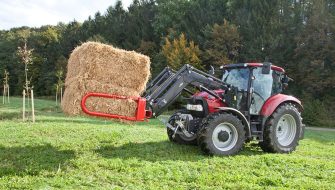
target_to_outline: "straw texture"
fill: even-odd
[[[65,90],[62,102],[62,111],[68,115],[77,115],[82,114],[80,103],[83,96],[89,92],[95,92],[113,94],[128,96],[140,96],[145,89],[145,87],[150,75],[150,61],[149,57],[135,52],[115,48],[111,46],[95,42],[88,42],[76,47],[70,56],[67,68],[67,75],[65,81]],[[135,114],[137,105],[133,100],[119,100],[103,98],[89,97],[87,101],[86,105],[89,110],[93,111],[130,116]]]

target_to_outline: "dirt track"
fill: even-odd
[[[327,128],[313,127],[307,127],[305,128],[309,130],[322,131],[326,131],[335,132],[335,129],[331,128]]]

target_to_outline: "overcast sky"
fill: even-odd
[[[104,13],[110,5],[115,5],[116,0],[0,0],[0,30],[7,29],[14,27],[25,26],[34,27],[38,27],[44,25],[55,25],[59,22],[67,23],[74,20],[74,19],[80,22],[82,22],[87,19],[90,15],[94,16],[97,11]],[[121,0],[125,8],[129,6],[132,0]]]

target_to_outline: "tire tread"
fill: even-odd
[[[206,140],[207,139],[210,132],[209,133],[210,124],[221,115],[229,115],[235,117],[240,123],[243,127],[244,128],[242,121],[236,116],[230,113],[225,113],[215,112],[217,113],[209,114],[203,121],[202,126],[198,133],[198,144],[200,148],[205,154],[210,155],[214,155],[215,153],[211,148],[211,147]],[[243,147],[242,145],[240,148],[232,154],[229,155],[233,155],[240,151]],[[243,136],[243,139],[245,139],[245,130],[244,130],[243,130],[241,135]],[[244,143],[241,144],[243,145]]]
[[[295,140],[292,147],[287,149],[288,148],[283,149],[278,146],[275,144],[276,140],[274,139],[276,135],[274,134],[275,132],[275,126],[273,126],[275,122],[275,119],[280,117],[283,112],[287,110],[292,110],[297,113],[298,113],[300,121],[299,120],[300,124],[299,124],[301,127],[301,120],[302,122],[301,114],[295,105],[291,103],[285,103],[277,108],[273,114],[272,114],[268,120],[264,129],[263,138],[263,142],[260,142],[259,144],[262,150],[266,152],[275,153],[290,153],[295,150],[299,143],[299,141]],[[300,133],[299,129],[296,133]],[[299,134],[298,135],[299,138]]]

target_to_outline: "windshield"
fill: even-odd
[[[224,82],[238,88],[238,90],[248,91],[247,90],[248,86],[249,76],[250,71],[249,68],[243,68],[239,69],[236,69],[226,70],[222,78],[223,82]]]

